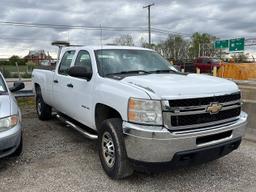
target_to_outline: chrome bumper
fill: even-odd
[[[171,132],[167,129],[163,127],[151,126],[146,126],[125,122],[123,122],[123,131],[124,135],[127,154],[129,158],[134,160],[146,162],[166,162],[171,161],[174,155],[178,152],[196,149],[213,145],[225,142],[234,139],[241,137],[244,135],[245,130],[247,122],[247,113],[242,112],[238,120],[234,122],[223,125],[209,127],[202,129],[198,129],[187,131],[179,131]],[[221,139],[199,144],[196,143],[197,138],[204,136],[212,135],[228,131],[232,130],[231,136]]]
[[[17,148],[20,142],[21,138],[21,133],[22,131],[21,124],[17,124],[16,126],[6,131],[4,131],[0,132],[0,158],[7,156],[13,153]]]

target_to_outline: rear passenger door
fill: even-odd
[[[76,50],[69,50],[65,52],[60,62],[58,69],[56,69],[56,70],[53,82],[53,99],[54,107],[59,111],[67,115],[70,115],[69,111],[72,106],[72,103],[70,103],[70,98],[68,98],[68,93],[70,90],[69,85],[70,87],[70,76],[68,76],[68,71],[74,61],[75,51]]]

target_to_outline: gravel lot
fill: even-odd
[[[110,180],[104,173],[101,167],[97,152],[96,141],[91,141],[83,137],[78,133],[70,128],[66,127],[57,120],[53,120],[46,122],[39,121],[32,107],[23,107],[24,145],[24,152],[22,156],[18,158],[6,158],[0,160],[0,192],[6,191],[10,192],[19,191],[106,191],[138,191],[142,192],[159,191],[195,191],[199,192],[204,191],[256,191],[256,143],[245,141],[241,145],[240,149],[223,158],[213,162],[189,168],[180,169],[172,171],[150,175],[140,173],[136,173],[131,177],[125,180],[117,181]]]

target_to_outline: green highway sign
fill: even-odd
[[[217,49],[222,49],[229,48],[229,40],[216,40],[214,44],[214,47]]]
[[[230,39],[229,47],[229,51],[234,52],[240,52],[244,51],[244,47],[245,43],[244,44],[245,38],[238,38],[236,39]]]

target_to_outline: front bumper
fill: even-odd
[[[162,162],[170,162],[174,157],[177,153],[184,151],[200,149],[210,146],[212,146],[226,142],[236,139],[241,138],[244,134],[247,122],[247,113],[242,112],[238,120],[234,122],[205,128],[187,131],[180,131],[172,132],[164,127],[150,126],[146,126],[124,122],[123,123],[123,129],[127,154],[128,158],[138,161],[153,163]],[[219,139],[214,136],[226,132],[232,132],[229,136]],[[209,141],[205,140],[202,142],[198,143],[198,139],[207,136],[212,136],[214,137],[209,137]]]
[[[11,154],[16,150],[20,143],[21,139],[21,134],[22,130],[20,122],[19,124],[18,124],[14,127],[6,131],[4,131],[0,132],[0,158],[7,156]]]

